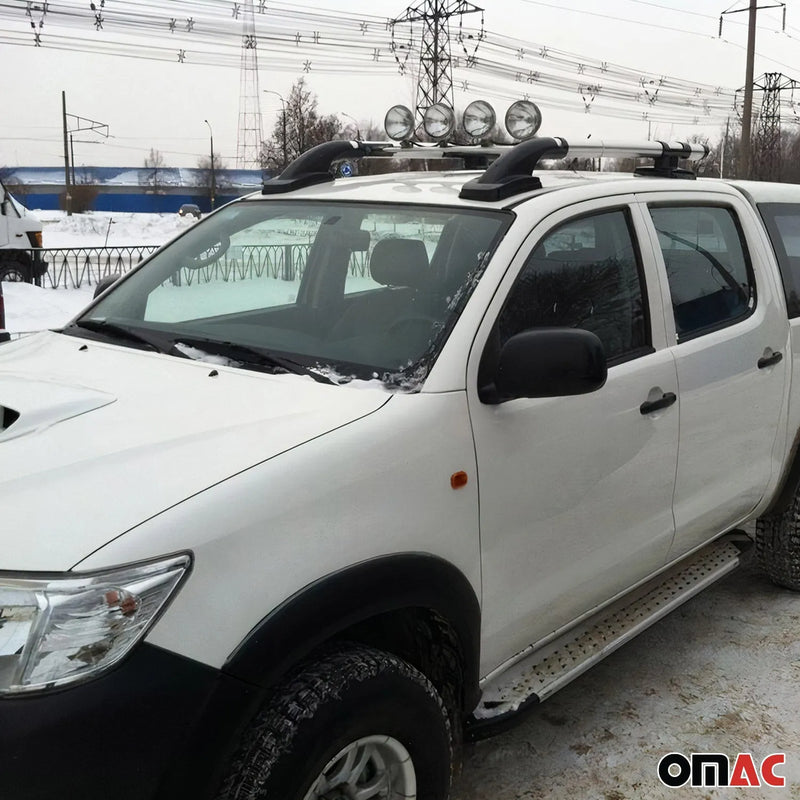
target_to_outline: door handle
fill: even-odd
[[[759,369],[763,369],[778,363],[782,360],[783,356],[781,352],[776,351],[772,353],[772,355],[763,357],[758,360],[757,365]]]
[[[668,392],[662,395],[662,397],[653,401],[647,401],[641,404],[640,408],[640,412],[643,416],[668,407],[675,403],[677,399],[676,393]]]

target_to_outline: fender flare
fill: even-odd
[[[791,503],[800,486],[800,430],[795,436],[786,466],[778,484],[778,488],[768,507],[761,513],[759,517],[768,517],[783,513]]]
[[[464,694],[467,701],[477,703],[480,697],[479,672],[481,614],[478,599],[467,577],[451,563],[436,556],[419,553],[410,553],[378,557],[325,576],[303,588],[274,609],[255,626],[229,657],[222,671],[254,686],[271,687],[292,667],[329,639],[354,625],[386,612],[412,608],[430,609],[445,619],[457,633],[464,661]]]

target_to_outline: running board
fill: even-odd
[[[473,738],[481,738],[505,727],[502,723],[525,707],[545,699],[695,595],[739,566],[742,551],[751,544],[748,536],[738,531],[734,531],[690,556],[546,644],[530,650],[525,656],[482,686],[482,699],[469,722],[470,734]]]

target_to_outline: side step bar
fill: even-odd
[[[482,699],[468,724],[470,738],[481,738],[507,727],[503,723],[528,706],[545,699],[695,595],[739,566],[741,554],[751,544],[747,535],[738,531],[733,531],[683,560],[553,640],[540,647],[533,647],[507,669],[487,681],[482,687]]]

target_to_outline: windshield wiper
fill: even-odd
[[[335,385],[335,381],[307,365],[267,351],[241,344],[200,337],[180,337],[174,338],[173,347],[181,356],[201,360],[176,347],[182,345],[199,350],[206,354],[220,356],[228,358],[243,365],[269,368],[273,372],[278,371],[311,377],[316,381]]]
[[[103,319],[80,319],[63,330],[67,333],[76,328],[82,329],[103,334],[109,339],[123,339],[145,345],[156,352],[167,353],[166,342],[161,338],[150,337],[130,327]]]

